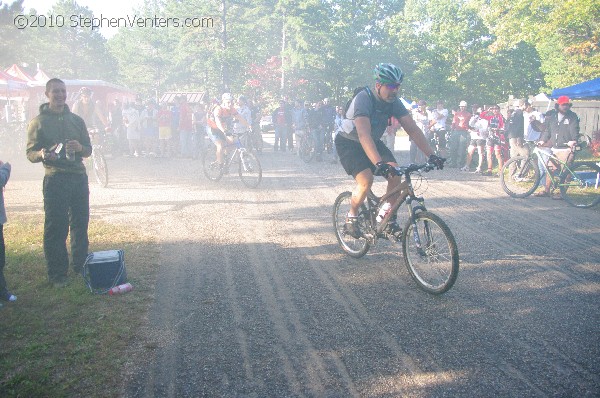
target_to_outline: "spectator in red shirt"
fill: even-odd
[[[281,100],[277,109],[272,113],[272,117],[273,123],[275,130],[275,136],[274,151],[277,151],[279,147],[281,151],[285,151],[288,130],[292,124],[292,114],[289,110],[287,105],[284,100]],[[293,145],[292,147],[290,143],[290,150],[293,150]]]
[[[467,102],[463,100],[459,104],[459,111],[454,114],[452,125],[452,130],[449,141],[449,156],[448,167],[459,167],[461,165],[466,163],[467,147],[470,140],[469,127],[469,122],[472,116],[466,109],[467,107]]]

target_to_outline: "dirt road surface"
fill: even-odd
[[[265,176],[259,189],[247,189],[233,172],[217,184],[204,179],[199,161],[180,159],[109,159],[111,185],[105,189],[91,185],[91,218],[137,228],[154,236],[160,247],[160,268],[145,341],[139,343],[143,352],[125,370],[124,395],[132,397],[359,397],[421,397],[528,396],[591,397],[600,395],[600,211],[574,209],[565,203],[544,198],[511,199],[502,192],[497,179],[449,170],[428,173],[426,205],[445,220],[457,238],[461,259],[459,278],[452,290],[438,298],[419,291],[404,267],[398,248],[383,241],[360,260],[341,253],[332,230],[331,211],[336,195],[354,186],[339,164],[301,162],[297,156],[268,150],[260,156]],[[18,164],[6,193],[9,213],[41,213],[41,165]]]

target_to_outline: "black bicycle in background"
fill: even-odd
[[[92,145],[92,153],[87,162],[88,169],[91,169],[93,177],[98,184],[103,187],[107,187],[108,183],[108,169],[106,160],[104,154],[104,148],[106,137],[104,132],[95,127],[88,129],[88,131]]]

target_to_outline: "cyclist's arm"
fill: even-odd
[[[356,117],[354,121],[360,143],[370,161],[375,165],[383,160],[382,159],[378,151],[371,135],[371,126],[370,119],[365,116]]]
[[[250,125],[243,116],[239,113],[238,113],[234,115],[235,118],[243,124],[246,128],[250,128],[251,127]]]
[[[434,153],[434,152],[425,136],[422,131],[417,125],[413,118],[409,115],[405,115],[399,119],[401,125],[407,133],[412,141],[416,144],[419,149],[428,157]]]

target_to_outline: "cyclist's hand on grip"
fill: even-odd
[[[374,174],[374,175],[378,176],[382,176],[386,178],[387,179],[388,177],[398,175],[396,169],[392,166],[389,164],[382,161],[375,164],[376,168]]]
[[[440,170],[443,169],[444,164],[446,160],[445,158],[442,158],[434,154],[431,154],[428,159],[428,163],[433,164]]]

